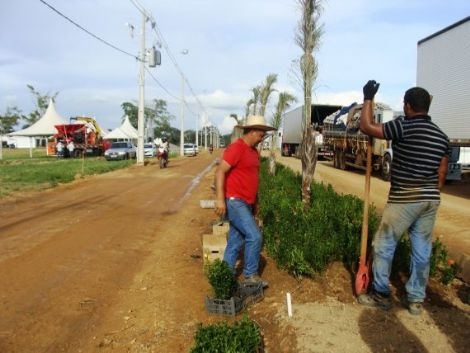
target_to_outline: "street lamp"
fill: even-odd
[[[184,156],[184,108],[185,104],[184,95],[184,75],[182,71],[181,72],[181,119],[180,140],[180,156]],[[186,55],[190,52],[186,49],[185,49],[181,51],[181,55]]]

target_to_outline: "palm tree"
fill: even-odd
[[[285,111],[287,109],[291,106],[291,104],[297,101],[296,97],[291,94],[287,92],[281,92],[279,95],[278,102],[276,106],[276,110],[273,116],[271,123],[272,126],[278,130],[280,127],[282,123],[282,115]]]
[[[279,95],[278,101],[275,112],[272,119],[271,124],[275,129],[276,127],[276,132],[278,131],[281,125],[282,121],[282,115],[286,109],[290,107],[291,103],[292,103],[297,101],[296,97],[291,94],[287,92],[281,92]],[[275,155],[275,146],[277,146],[278,134],[276,133],[273,136],[270,152],[269,161],[269,170],[271,175],[275,175],[275,166],[276,162]]]
[[[251,107],[254,103],[254,99],[252,98],[248,100],[245,107],[245,120],[250,114],[250,109]]]
[[[278,82],[277,81],[277,74],[270,73],[266,78],[264,83],[261,87],[260,85],[259,100],[260,104],[259,111],[259,115],[264,116],[265,114],[266,106],[270,97],[271,93],[275,91],[273,87],[274,83]]]
[[[301,161],[302,163],[302,201],[305,208],[310,207],[310,191],[317,160],[313,128],[311,122],[312,98],[312,88],[317,76],[318,70],[317,63],[313,55],[313,51],[318,48],[319,42],[322,32],[322,27],[318,23],[321,11],[321,0],[298,0],[302,13],[299,22],[298,31],[295,38],[297,45],[302,49],[303,53],[300,59],[300,68],[302,79],[304,98],[304,117],[302,125]]]
[[[252,89],[253,97],[247,102],[247,106],[250,102],[250,107],[252,104],[253,108],[252,113],[254,115],[256,115],[258,110],[257,108],[260,101],[260,98],[261,86],[259,85],[253,88]],[[250,112],[248,107],[248,116]]]
[[[235,123],[239,124],[242,122],[240,121],[239,120],[238,115],[234,113],[232,113],[228,116],[232,118],[237,122]]]

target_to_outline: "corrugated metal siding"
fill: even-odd
[[[429,111],[433,121],[437,123],[451,139],[470,140],[470,20],[418,44],[417,61],[417,85],[427,89],[434,98]]]

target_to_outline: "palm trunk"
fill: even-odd
[[[276,172],[276,158],[274,149],[272,149],[270,150],[269,159],[269,174],[274,176]]]
[[[317,158],[316,148],[315,147],[314,132],[312,127],[308,126],[305,130],[305,134],[303,140],[301,148],[302,148],[301,154],[302,170],[302,181],[301,190],[302,202],[305,210],[308,210],[310,208],[311,200],[311,186],[316,166]]]

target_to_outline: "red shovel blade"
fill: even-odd
[[[356,295],[366,294],[368,288],[370,276],[369,275],[369,268],[367,264],[361,263],[360,265],[359,263],[359,268],[357,273],[355,283],[355,287]]]

